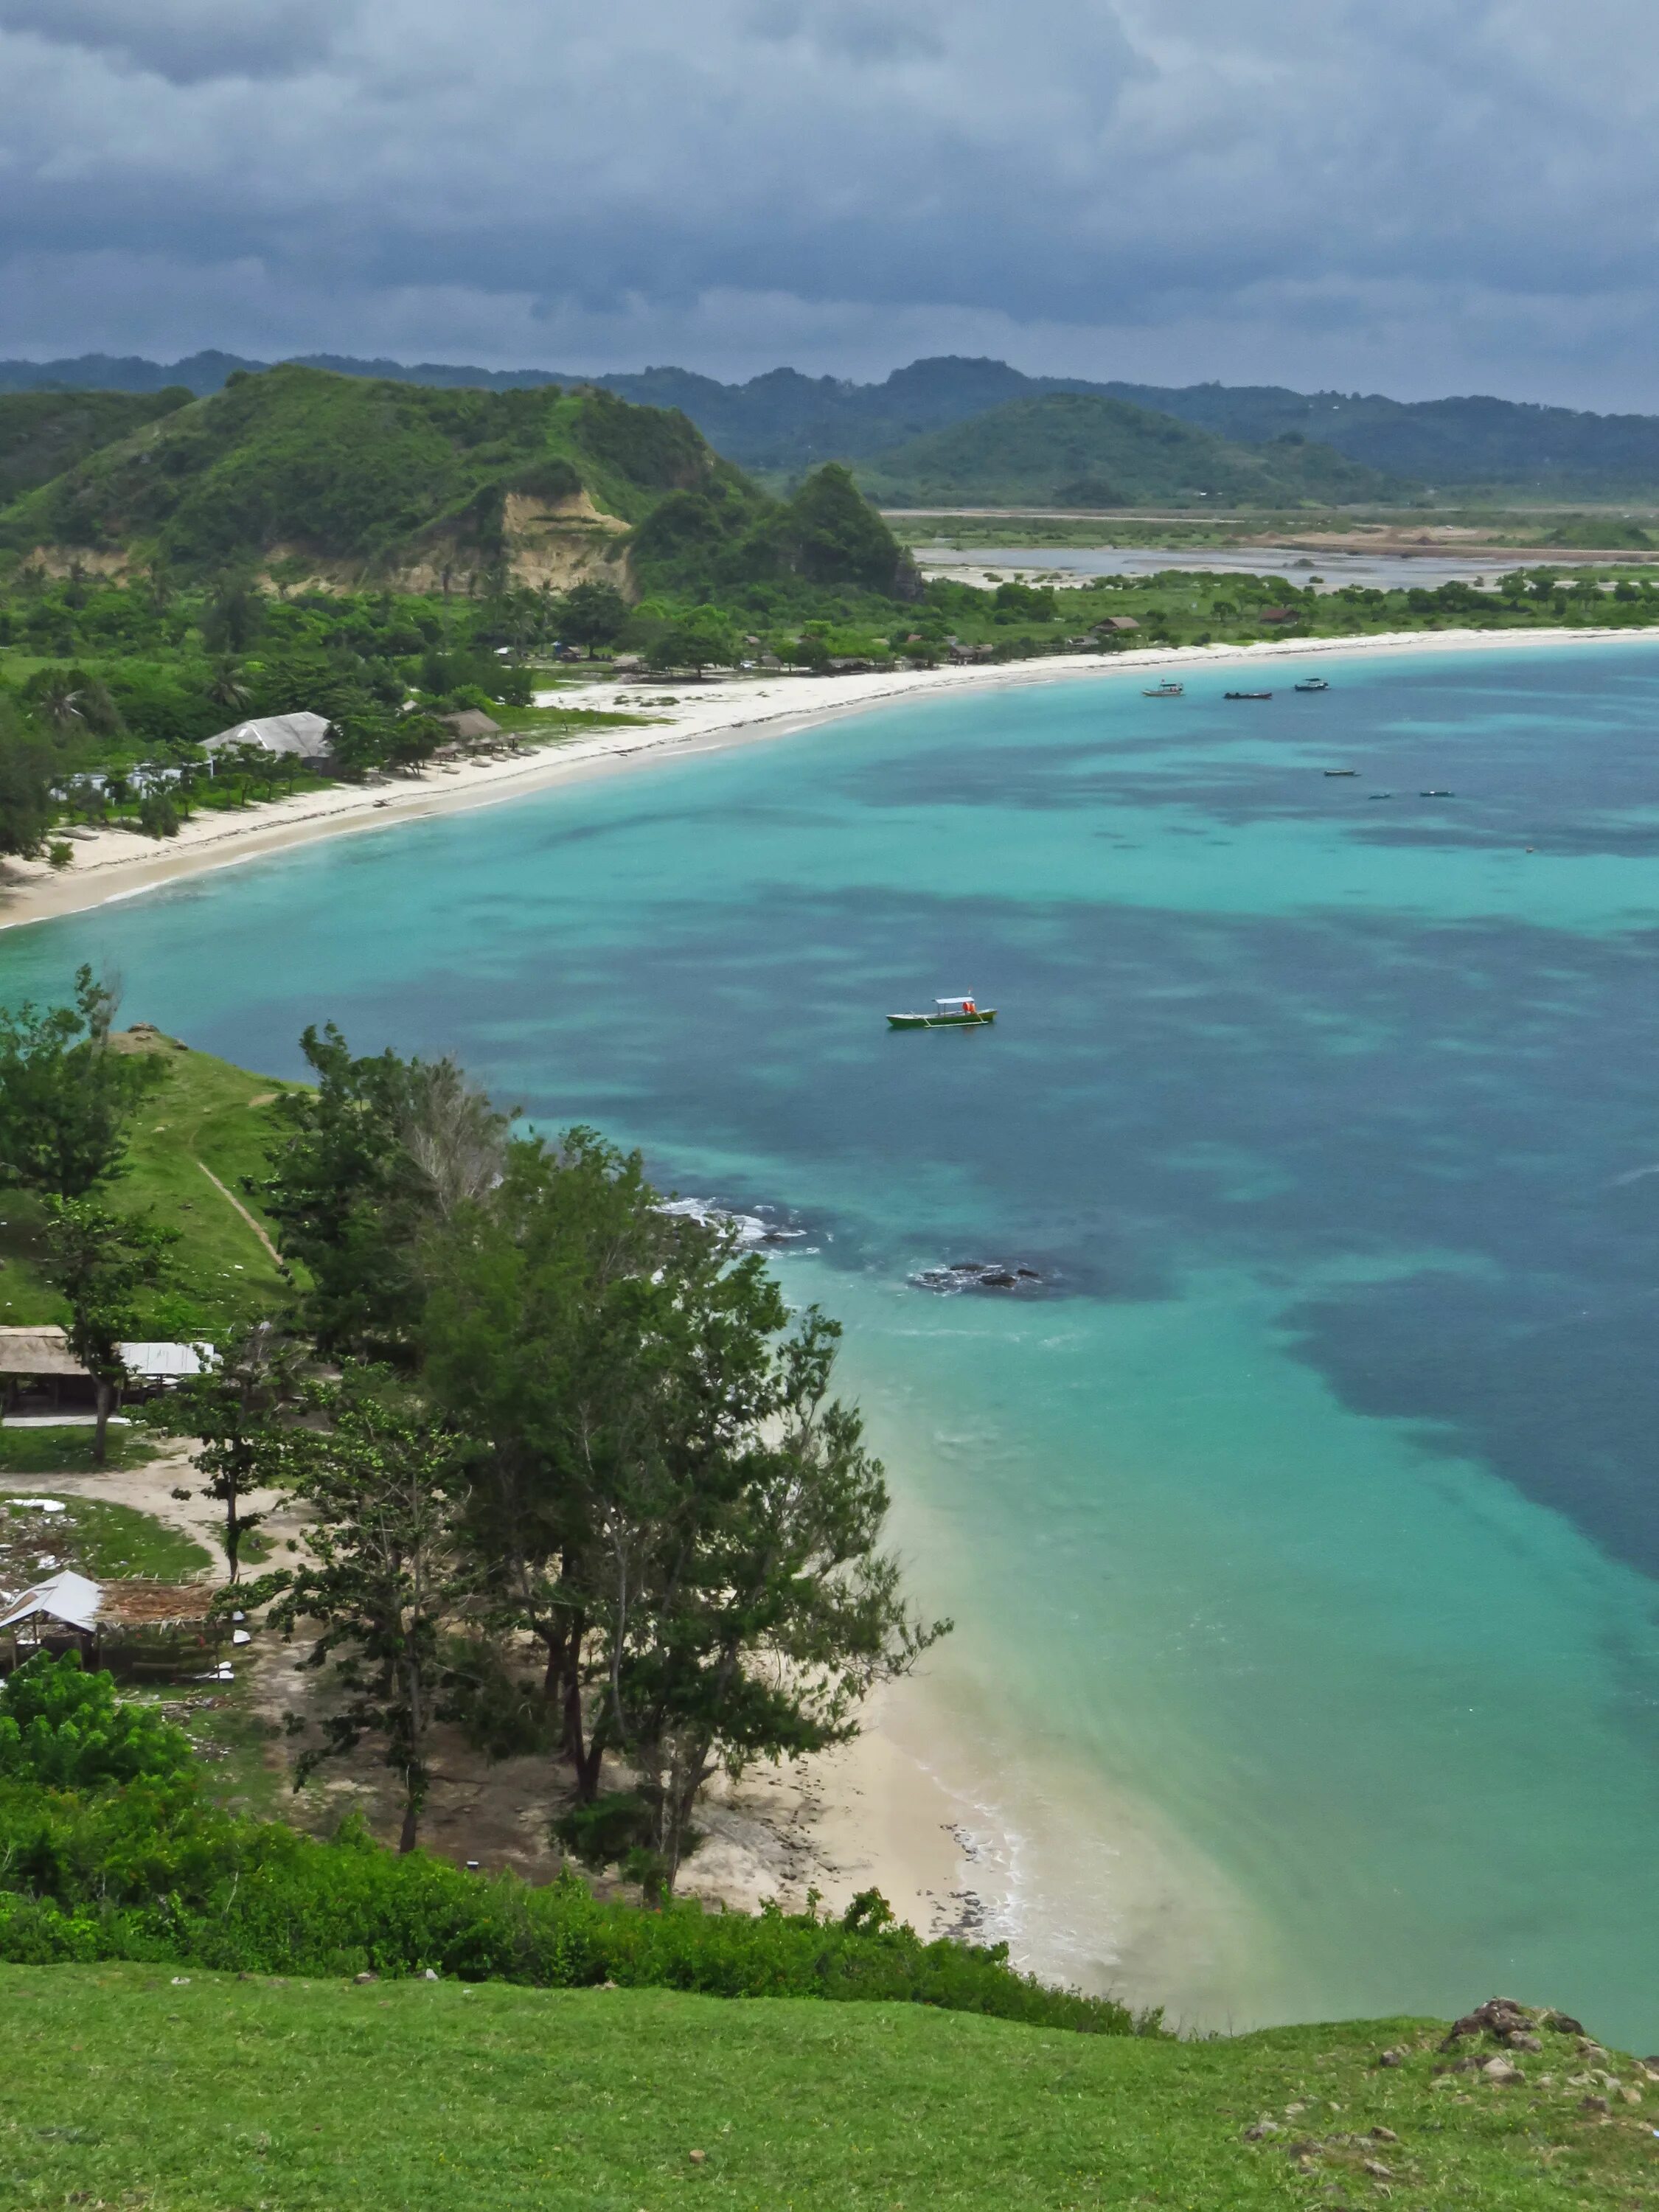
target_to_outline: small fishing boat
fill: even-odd
[[[1419,795],[1425,798],[1433,799],[1449,797],[1455,795],[1451,791],[1444,789],[1430,789],[1420,792]]]
[[[971,995],[936,999],[933,1013],[890,1014],[886,1018],[893,1029],[926,1029],[986,1025],[995,1022],[996,1009],[980,1009]]]
[[[1274,695],[1270,691],[1256,691],[1229,690],[1223,695],[1227,701],[1261,701],[1271,700]]]
[[[1148,698],[1169,698],[1182,696],[1184,693],[1184,684],[1179,681],[1165,680],[1154,688],[1145,690],[1142,696]]]
[[[1330,687],[1328,680],[1316,677],[1297,681],[1293,689],[1299,693],[1312,693],[1327,691]]]
[[[1322,772],[1326,778],[1348,778],[1357,776],[1358,771],[1351,769],[1345,769],[1332,770],[1328,769]]]

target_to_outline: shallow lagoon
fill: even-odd
[[[1638,643],[1541,653],[1321,661],[1329,694],[1224,706],[1223,672],[1197,674],[1181,702],[1146,702],[1129,675],[908,704],[694,762],[651,765],[507,806],[329,842],[4,938],[0,969],[10,992],[56,990],[82,957],[124,971],[127,1011],[252,1066],[294,1074],[302,1024],[331,1015],[359,1048],[450,1048],[543,1122],[588,1120],[645,1148],[660,1178],[684,1190],[785,1210],[810,1235],[779,1261],[794,1296],[817,1297],[850,1324],[846,1364],[891,1468],[918,1582],[962,1624],[934,1675],[939,1733],[919,1746],[957,1792],[993,1912],[1043,1969],[1160,1992],[1206,2021],[1464,2007],[1497,1989],[1567,2006],[1613,2039],[1659,2045],[1659,1929],[1649,1903],[1659,1793],[1656,1304],[1659,1304],[1659,658]],[[1048,1279],[1039,1297],[939,1298],[906,1282],[918,1267],[965,1257],[1029,1261]],[[1002,1012],[994,1032],[890,1035],[884,1012],[969,988]]]

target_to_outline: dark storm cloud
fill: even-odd
[[[0,0],[0,28],[30,33],[57,45],[96,52],[181,85],[228,75],[278,76],[326,54],[330,26],[342,12],[320,0],[235,0],[228,8],[212,0],[147,0],[139,7],[127,0]]]
[[[925,349],[988,350],[1081,373],[1322,381],[1423,391],[1479,384],[1524,395],[1650,405],[1659,19],[1635,0],[1283,0],[1270,10],[1203,0],[614,0],[601,12],[572,0],[340,1],[0,0],[0,177],[8,210],[9,352],[110,348],[389,350],[580,368],[677,358],[730,374],[783,360],[864,374]]]

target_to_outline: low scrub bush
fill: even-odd
[[[419,1852],[395,1856],[351,1820],[328,1843],[275,1824],[238,1818],[205,1805],[189,1780],[137,1783],[100,1794],[51,1790],[21,1781],[0,1783],[0,1960],[20,1964],[122,1960],[297,1975],[440,1975],[556,1986],[659,1986],[735,1997],[817,1996],[824,1999],[911,2002],[1093,2033],[1158,2033],[1158,2015],[1135,2015],[1119,2003],[1048,1988],[1009,1966],[1005,1947],[923,1941],[868,1896],[838,1920],[768,1909],[757,1915],[706,1911],[686,1901],[657,1911],[597,1899],[574,1875],[535,1888],[510,1875],[479,1877]]]

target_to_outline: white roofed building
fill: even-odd
[[[276,756],[290,756],[307,762],[330,760],[332,750],[327,719],[313,713],[301,712],[245,720],[204,740],[204,750],[210,754],[245,745]]]

